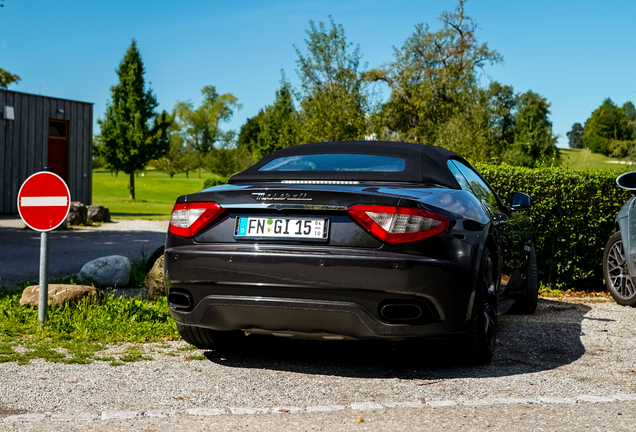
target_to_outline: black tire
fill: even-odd
[[[205,328],[186,325],[177,324],[177,329],[184,341],[200,349],[211,349],[227,347],[237,343],[244,334],[243,332],[229,332],[217,331]]]
[[[497,330],[497,318],[495,271],[491,256],[488,248],[484,248],[480,266],[478,280],[474,297],[473,306],[470,320],[468,324],[467,333],[465,343],[466,362],[475,365],[481,365],[490,363],[494,354]]]
[[[524,290],[520,297],[516,301],[511,310],[512,313],[523,314],[533,314],[536,310],[538,302],[539,283],[537,261],[536,253],[534,244],[531,244],[531,248],[529,252],[528,263],[524,272],[525,284]]]
[[[605,247],[603,259],[603,272],[607,289],[618,304],[626,306],[636,307],[636,285],[629,275],[620,231],[613,234],[608,241]]]

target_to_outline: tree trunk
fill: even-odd
[[[135,185],[134,187],[135,179],[135,175],[133,170],[130,174],[130,195],[129,199],[134,200],[135,198]]]

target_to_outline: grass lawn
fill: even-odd
[[[93,170],[93,192],[92,201],[93,205],[101,205],[109,208],[111,215],[116,218],[157,219],[161,220],[168,219],[175,202],[178,196],[196,192],[202,189],[203,183],[208,177],[218,177],[214,174],[204,172],[200,179],[198,172],[191,172],[188,179],[185,174],[179,174],[171,178],[166,174],[153,170],[149,170],[135,178],[135,200],[128,200],[129,192],[128,188],[129,176],[121,172],[117,177],[105,170]]]
[[[21,290],[10,291],[0,290],[0,363],[13,362],[20,364],[28,364],[31,359],[41,358],[51,362],[87,364],[96,360],[107,361],[114,366],[128,362],[153,359],[141,347],[131,346],[119,355],[106,357],[98,355],[105,350],[107,344],[126,342],[132,343],[157,342],[180,339],[176,326],[170,315],[166,298],[161,296],[156,302],[150,302],[135,298],[131,299],[109,295],[98,302],[86,297],[76,305],[66,304],[49,309],[49,317],[44,327],[40,326],[37,309],[20,307]]]
[[[584,169],[588,168],[599,169],[608,169],[620,172],[626,172],[636,170],[635,166],[631,165],[612,163],[609,161],[617,161],[617,159],[607,157],[601,154],[591,153],[589,149],[560,149],[562,165],[573,169]]]

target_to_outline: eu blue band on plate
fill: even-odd
[[[246,235],[247,231],[248,222],[248,218],[242,218],[240,219],[239,230],[239,235]]]

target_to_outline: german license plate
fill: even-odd
[[[329,219],[325,218],[272,217],[237,217],[235,232],[235,237],[256,239],[263,238],[271,238],[311,240],[325,240],[328,238],[329,224]]]

